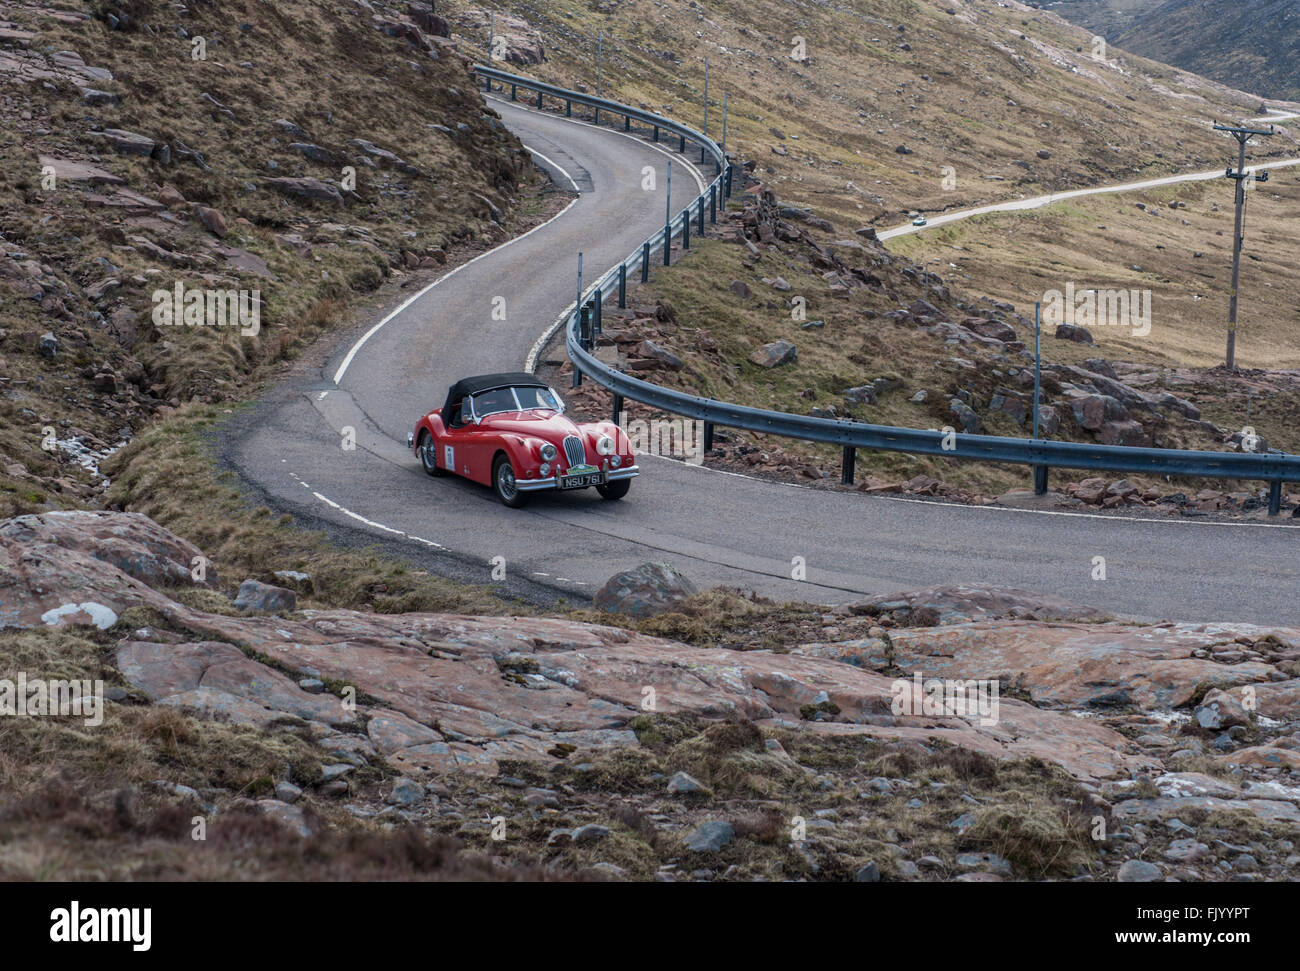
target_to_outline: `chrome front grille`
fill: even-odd
[[[587,463],[584,445],[579,437],[570,435],[564,438],[563,446],[568,466],[582,465]]]

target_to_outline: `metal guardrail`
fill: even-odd
[[[665,265],[670,265],[672,240],[679,235],[688,249],[693,218],[703,236],[705,205],[710,206],[709,222],[716,222],[716,211],[731,196],[732,169],[722,149],[702,133],[679,122],[628,106],[476,64],[474,73],[509,88],[514,101],[520,89],[535,92],[538,108],[547,96],[564,102],[569,116],[575,103],[600,111],[623,117],[626,131],[636,122],[651,128],[656,142],[662,131],[677,136],[682,153],[689,141],[700,148],[702,160],[713,159],[718,175],[705,191],[637,250],[595,282],[566,313],[566,349],[574,367],[575,387],[584,374],[614,393],[613,413],[616,421],[626,399],[704,422],[705,450],[710,449],[715,425],[842,446],[842,482],[853,483],[856,448],[867,448],[963,460],[1020,464],[1033,467],[1035,491],[1046,492],[1048,470],[1058,468],[1125,473],[1266,481],[1269,485],[1269,515],[1279,514],[1282,482],[1300,482],[1300,455],[1145,448],[991,436],[875,425],[846,419],[828,419],[753,408],[679,392],[631,376],[597,359],[590,351],[600,330],[603,301],[616,296],[620,309],[626,306],[627,276],[639,268],[644,283],[653,254],[663,247]]]

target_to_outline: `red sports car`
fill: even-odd
[[[604,499],[623,499],[639,471],[627,435],[612,422],[576,423],[564,416],[564,406],[558,395],[536,376],[525,373],[501,373],[461,379],[450,388],[443,406],[422,417],[407,440],[428,475],[437,476],[450,472],[492,487],[505,505],[517,508],[525,503],[529,493],[544,490],[568,490],[595,487]]]

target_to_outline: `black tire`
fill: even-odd
[[[527,494],[519,490],[515,478],[513,467],[506,455],[499,455],[493,463],[493,488],[501,502],[509,508],[519,508],[525,505],[527,501]]]
[[[631,483],[631,479],[623,479],[597,486],[596,487],[602,498],[609,500],[619,500],[623,498],[628,494]]]
[[[436,443],[429,431],[422,431],[420,439],[418,453],[422,467],[427,474],[434,477],[440,477],[446,474],[444,470],[438,467],[436,463]]]

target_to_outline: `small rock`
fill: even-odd
[[[250,578],[241,583],[234,605],[239,609],[269,612],[292,611],[296,608],[296,594],[291,590],[262,583]]]
[[[704,794],[709,791],[703,784],[685,772],[677,772],[669,781],[667,785],[667,793],[675,795],[689,795]]]
[[[602,825],[594,824],[588,824],[577,828],[572,831],[573,842],[578,845],[582,845],[598,841],[607,838],[610,834],[610,829]]]
[[[855,882],[879,882],[881,877],[879,869],[876,863],[872,861],[863,866],[856,871],[854,878]]]
[[[734,828],[730,822],[715,820],[709,820],[698,827],[686,840],[686,848],[694,852],[718,852],[734,839]]]
[[[302,790],[291,783],[284,781],[277,783],[274,790],[276,798],[285,803],[294,803],[302,796]]]
[[[386,800],[387,804],[402,806],[415,806],[424,800],[426,796],[425,790],[422,786],[410,779],[400,777],[395,783],[392,791]]]
[[[1163,879],[1163,875],[1158,866],[1145,861],[1132,859],[1127,861],[1120,867],[1116,878],[1118,882],[1155,882]]]

